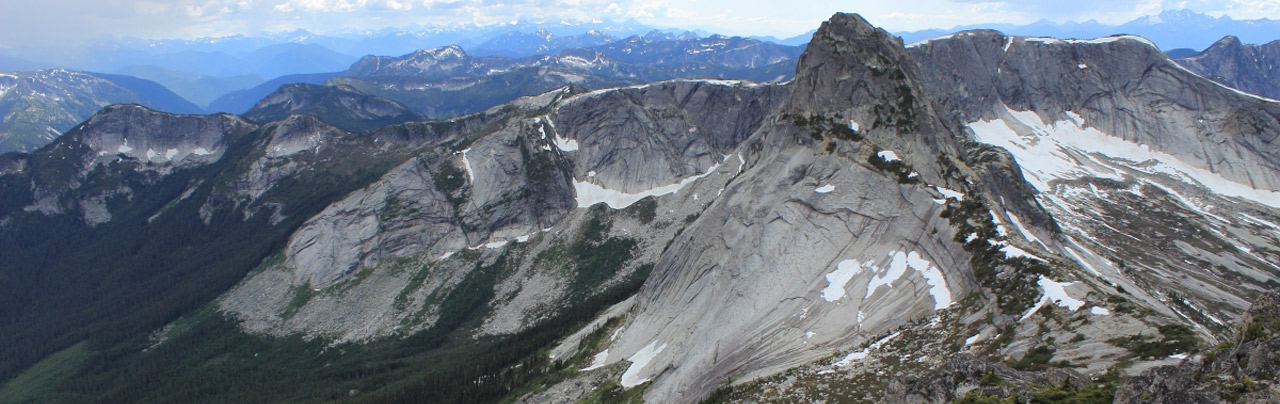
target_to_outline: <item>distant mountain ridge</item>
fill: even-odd
[[[456,45],[419,50],[399,57],[365,56],[340,77],[330,80],[327,84],[349,86],[359,91],[394,100],[427,117],[442,118],[481,111],[523,96],[538,94],[568,85],[596,89],[672,79],[734,79],[761,82],[782,82],[793,76],[795,63],[803,49],[746,38],[717,36],[669,40],[652,33],[646,37],[635,36],[603,46],[569,49],[552,54],[518,58],[499,56],[474,57]]]
[[[1167,10],[1155,15],[1141,17],[1119,25],[1106,25],[1093,20],[1082,22],[1055,23],[1044,20],[1025,25],[1011,24],[979,24],[954,27],[950,29],[935,29],[895,32],[906,44],[945,35],[954,32],[976,29],[994,29],[1009,35],[1089,39],[1118,34],[1132,34],[1144,37],[1152,41],[1161,49],[1188,48],[1202,50],[1209,46],[1218,38],[1234,35],[1249,43],[1266,43],[1280,38],[1280,21],[1267,19],[1245,20],[1235,20],[1228,16],[1215,17],[1189,10]]]
[[[171,113],[190,114],[201,113],[202,109],[154,82],[133,77],[80,72],[60,69],[53,69],[27,73],[0,73],[0,136],[0,153],[15,151],[29,151],[44,145],[91,116],[107,105],[126,103],[139,104]]]
[[[1177,63],[1198,74],[1227,86],[1249,93],[1272,99],[1280,99],[1280,44],[1280,40],[1260,45],[1242,43],[1238,37],[1226,36],[1202,52],[1188,57],[1176,59]]]

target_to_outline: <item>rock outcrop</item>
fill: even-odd
[[[888,384],[883,402],[918,404],[929,403],[941,404],[953,402],[971,394],[992,397],[1002,400],[1011,398],[1016,402],[1030,401],[1030,392],[1036,387],[1053,386],[1079,388],[1090,382],[1087,378],[1072,370],[1054,368],[1039,372],[1021,371],[1002,364],[994,363],[966,354],[959,354],[948,359],[940,366],[923,374],[897,377]]]
[[[1189,358],[1177,365],[1158,367],[1129,378],[1116,393],[1116,403],[1224,403],[1228,402],[1269,403],[1280,401],[1280,290],[1273,290],[1258,298],[1248,311],[1236,337],[1218,347]]]

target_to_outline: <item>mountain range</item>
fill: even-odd
[[[895,33],[903,38],[904,42],[911,43],[936,37],[959,31],[977,29],[994,29],[1012,35],[1086,39],[1102,37],[1120,33],[1138,35],[1148,39],[1164,50],[1183,49],[1203,50],[1208,47],[1218,38],[1235,36],[1248,43],[1265,43],[1278,39],[1275,32],[1280,32],[1280,21],[1266,19],[1246,20],[1236,20],[1228,16],[1215,17],[1189,10],[1165,10],[1159,14],[1141,17],[1119,25],[1104,24],[1096,21],[1057,23],[1044,20],[1025,25],[1013,24],[983,24],[955,27],[949,30],[935,29]]]
[[[203,110],[155,82],[126,76],[85,73],[57,69],[23,73],[10,73],[0,74],[0,146],[0,153],[15,151],[32,151],[48,143],[107,105],[126,103],[142,104],[152,108],[177,113],[199,113]]]
[[[323,84],[283,84],[242,114],[178,115],[136,105],[110,105],[34,152],[0,154],[0,356],[0,401],[9,402],[1003,402],[1266,402],[1280,397],[1280,126],[1280,103],[1231,86],[1259,82],[1268,48],[1222,44],[1176,62],[1147,39],[1127,34],[1080,40],[969,30],[910,44],[853,14],[836,14],[818,28],[802,51],[741,38],[633,39],[535,57],[471,56],[456,46],[429,48],[399,57],[366,57]],[[680,77],[719,71],[755,74],[755,81]]]

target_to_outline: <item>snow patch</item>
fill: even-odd
[[[1227,179],[1219,174],[1193,166],[1169,154],[1152,149],[1148,146],[1108,135],[1093,128],[1084,128],[1082,119],[1073,113],[1067,115],[1070,119],[1047,124],[1033,111],[1014,111],[1005,106],[1005,110],[1018,126],[1030,128],[1032,133],[1026,136],[1019,135],[1012,124],[1001,119],[973,122],[968,125],[975,133],[979,141],[1004,148],[1013,154],[1023,171],[1024,178],[1041,192],[1051,191],[1050,181],[1061,179],[1072,179],[1089,176],[1123,180],[1120,172],[1089,155],[1098,155],[1135,162],[1130,168],[1153,174],[1162,173],[1192,184],[1197,184],[1223,196],[1238,197],[1274,207],[1280,207],[1280,192],[1260,190]],[[1204,212],[1192,203],[1191,207]]]
[[[164,155],[166,161],[167,160],[171,160],[179,154],[179,151],[176,149],[167,149]]]
[[[1043,247],[1047,248],[1047,246],[1032,233],[1028,228],[1024,226],[1021,222],[1015,215],[1010,212],[1006,212],[1009,219],[1015,226],[1024,237],[1027,240],[1031,242],[1038,243]]]
[[[877,153],[877,156],[886,162],[900,161],[900,159],[894,151],[888,150],[884,150]]]
[[[1259,225],[1269,227],[1276,230],[1280,230],[1280,225],[1243,213],[1238,214],[1246,220],[1247,220]]]
[[[579,148],[578,143],[573,139],[568,139],[560,137],[558,133],[554,139],[554,142],[558,148],[562,151],[567,152],[577,151]]]
[[[934,188],[946,198],[955,198],[960,201],[964,201],[964,193],[947,188],[934,186]]]
[[[1000,250],[1005,253],[1006,258],[1014,258],[1021,257],[1044,261],[1042,259],[1026,251],[1014,246],[1010,245],[1003,245]]]
[[[1039,286],[1044,290],[1044,293],[1039,301],[1020,318],[1020,321],[1029,317],[1046,304],[1053,303],[1066,308],[1072,311],[1079,309],[1084,303],[1083,301],[1073,298],[1065,291],[1065,287],[1073,284],[1076,282],[1056,282],[1041,275],[1038,282]]]
[[[853,120],[849,120],[849,128],[853,131],[857,132],[858,131],[860,127],[859,123]]]
[[[468,158],[468,154],[471,150],[469,147],[461,152],[462,158],[464,165],[468,178],[468,182],[473,184],[475,183],[473,171],[471,164]]]
[[[905,46],[905,48],[912,48],[927,44],[933,41],[945,40],[951,38],[956,34],[948,34],[937,37],[933,38],[914,42]]]
[[[1026,38],[1025,40],[1029,42],[1040,42],[1048,44],[1103,44],[1126,40],[1135,41],[1144,44],[1153,48],[1158,48],[1155,44],[1143,37],[1132,35],[1114,35],[1114,36],[1092,39],[1061,39],[1045,37],[1038,37]]]
[[[123,154],[131,152],[133,149],[132,147],[128,146],[128,140],[124,139],[122,144],[117,148],[117,152]]]
[[[828,184],[822,185],[824,186],[819,187],[814,190],[815,193],[824,194],[829,193],[835,190],[835,189],[834,185]]]
[[[197,147],[192,151],[192,155],[193,154],[201,156],[204,156],[212,154],[212,152],[202,147]]]
[[[705,173],[686,178],[675,184],[671,184],[635,193],[630,193],[607,189],[589,182],[573,180],[578,207],[585,208],[602,202],[614,209],[623,209],[646,197],[653,196],[659,196],[676,193],[685,186],[714,172],[721,164],[714,164]]]
[[[1110,310],[1102,307],[1099,307],[1095,306],[1090,308],[1090,313],[1093,315],[1110,315]]]
[[[865,298],[870,298],[875,291],[882,286],[891,286],[892,282],[896,281],[904,275],[908,266],[907,263],[907,256],[901,252],[892,252],[891,259],[888,271],[882,275],[878,275],[872,278],[868,284]]]
[[[648,382],[649,378],[641,378],[639,374],[648,363],[668,345],[665,343],[655,348],[657,342],[655,341],[641,349],[628,359],[632,363],[621,377],[620,384],[627,389]]]
[[[864,359],[869,354],[871,350],[879,349],[883,344],[897,337],[902,332],[898,331],[891,334],[871,344],[866,348],[860,351],[853,352],[847,355],[839,361],[834,364],[834,366],[839,367],[847,366],[854,361]]]
[[[888,271],[884,274],[873,277],[868,284],[865,298],[869,298],[882,286],[892,287],[892,283],[901,278],[908,268],[915,270],[920,273],[930,287],[929,291],[935,302],[935,310],[941,310],[953,304],[951,294],[946,282],[945,277],[939,269],[914,251],[909,253],[895,252],[890,253],[891,259]],[[872,269],[869,263],[865,265],[868,269]]]
[[[935,301],[935,310],[941,310],[953,304],[950,291],[946,283],[945,278],[942,273],[937,267],[929,266],[927,270],[921,271],[922,276],[925,278],[927,284],[930,285],[930,293],[933,297]]]
[[[981,332],[970,337],[966,338],[964,345],[967,346],[971,345],[979,341],[981,337]]]
[[[845,296],[845,286],[854,276],[863,271],[863,265],[870,267],[870,262],[864,264],[860,264],[853,260],[844,260],[837,264],[837,269],[825,275],[825,277],[829,284],[822,292],[823,299],[829,302],[834,302]]]
[[[587,367],[580,370],[581,371],[588,371],[600,368],[604,366],[609,354],[609,350],[607,349],[595,355],[592,363]]]

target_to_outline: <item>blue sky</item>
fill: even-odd
[[[39,1],[5,0],[0,1],[0,47],[14,43],[58,43],[105,35],[137,36],[147,38],[190,38],[283,31],[301,28],[322,34],[414,25],[495,24],[518,19],[544,21],[634,20],[662,28],[697,29],[733,35],[772,35],[785,38],[811,30],[836,11],[860,13],[874,24],[895,31],[942,28],[981,23],[1027,23],[1042,19],[1060,22],[1094,20],[1115,24],[1168,9],[1186,8],[1216,16],[1228,15],[1236,19],[1280,18],[1280,0],[1008,0],[875,0],[871,1],[687,0],[43,0]]]

